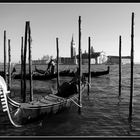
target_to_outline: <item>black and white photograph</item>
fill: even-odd
[[[110,3],[112,2],[104,3],[93,2],[83,3],[59,3],[55,2],[41,3],[37,2],[29,3],[12,3],[0,3],[0,138],[15,137],[30,137],[34,138],[41,137],[45,138],[82,137],[92,138],[109,137],[140,137],[140,3]]]

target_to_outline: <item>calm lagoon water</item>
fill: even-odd
[[[89,96],[87,94],[87,90],[83,93],[82,100],[82,110],[81,114],[78,114],[78,110],[77,106],[73,105],[70,110],[66,110],[63,112],[54,115],[50,117],[44,117],[43,119],[36,122],[32,123],[26,125],[21,128],[15,128],[9,121],[7,115],[0,110],[0,136],[94,136],[136,136],[140,136],[140,65],[134,65],[134,84],[133,107],[133,118],[131,124],[128,120],[129,111],[130,83],[130,64],[127,65],[122,65],[122,88],[121,97],[122,98],[118,99],[119,91],[118,93],[119,77],[119,69],[118,65],[110,65],[110,74],[96,78],[92,78],[91,83],[91,88]],[[48,81],[33,81],[34,91],[34,98],[39,97],[37,96],[48,94],[46,93],[51,92],[51,88],[56,89],[56,79]],[[15,100],[19,99],[20,95],[20,80],[16,80],[12,79],[12,96],[17,98]],[[91,68],[93,71],[100,70],[106,70],[108,65],[92,65]],[[60,70],[69,68],[73,71],[77,66],[68,66],[60,65]],[[60,78],[60,83],[70,80],[70,78]],[[87,66],[83,64],[83,72],[87,71]],[[39,68],[46,69],[46,66],[38,66]],[[15,68],[19,71],[19,65]],[[27,82],[27,86],[29,86],[28,81]]]

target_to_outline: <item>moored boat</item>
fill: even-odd
[[[63,76],[74,77],[75,76],[75,72],[74,71],[70,71],[70,69],[66,69],[68,70],[63,70],[59,72],[59,76]],[[50,72],[46,70],[47,71],[39,69],[35,66],[35,70],[34,73],[42,74],[46,75],[50,75]],[[57,74],[56,71],[55,74]]]
[[[108,65],[107,70],[103,71],[91,71],[91,77],[96,77],[109,74],[110,68]],[[70,72],[70,70],[62,70],[64,71],[60,71],[59,76],[69,76],[74,77],[75,76],[75,72],[74,71]],[[46,71],[39,69],[35,66],[35,72],[37,72],[41,74],[45,73]],[[84,73],[83,72],[84,76],[88,77],[89,74],[88,73]]]
[[[35,80],[49,80],[53,79],[57,77],[57,73],[51,74],[43,74],[36,72],[35,71],[32,75],[32,79]],[[12,76],[13,79],[21,79],[21,74],[14,73]],[[27,80],[30,79],[30,76],[28,72],[25,77],[26,77]]]
[[[106,71],[91,71],[91,77],[96,77],[109,74],[110,68],[109,66],[108,66]],[[83,73],[85,77],[88,77],[89,73]]]
[[[4,77],[5,74],[4,71],[0,71],[0,76]],[[14,66],[11,73],[12,76],[15,72],[16,72],[16,70]],[[7,77],[9,75],[7,71],[6,73]]]
[[[50,80],[56,78],[57,78],[57,73],[52,74],[48,72],[41,70],[36,69],[33,73],[32,75],[32,79],[35,80]],[[70,70],[64,70],[59,72],[59,76],[74,77],[75,76],[75,72],[74,71],[70,72]],[[12,76],[13,79],[21,79],[21,74],[14,73]],[[30,76],[27,72],[26,77],[27,80],[28,78],[29,80]]]
[[[77,83],[78,85],[77,78],[74,77],[71,81],[63,83],[60,87],[58,91],[59,92],[48,94],[37,101],[35,101],[24,103],[19,103],[10,98],[9,95],[10,91],[7,91],[7,87],[5,82],[3,78],[0,75],[0,94],[2,107],[4,112],[7,112],[9,119],[12,124],[17,127],[21,127],[22,125],[35,120],[45,115],[48,115],[57,113],[62,110],[70,106],[72,102],[79,106],[77,102],[76,102],[78,96]],[[82,80],[81,88],[81,92],[83,92],[86,86],[86,81],[84,80]]]
[[[39,69],[38,70],[35,66],[35,71],[33,72],[32,79],[35,80],[50,80],[56,78],[57,78],[57,73],[52,74],[43,70]],[[110,69],[109,65],[107,69],[108,70],[102,71],[91,71],[91,77],[96,77],[109,74]],[[61,77],[65,76],[63,77],[73,77],[75,76],[75,72],[73,71],[68,70],[64,70],[59,72],[59,76]],[[13,79],[21,79],[21,74],[13,73],[12,76]],[[26,77],[27,80],[28,78],[29,80],[30,76],[27,72]],[[87,73],[83,73],[85,77],[88,77],[89,74]]]

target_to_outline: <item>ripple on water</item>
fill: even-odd
[[[110,65],[110,74],[105,76],[100,77],[91,79],[91,87],[90,92],[88,97],[87,94],[87,89],[84,93],[82,99],[82,105],[83,105],[81,114],[78,114],[78,109],[74,104],[71,109],[52,116],[48,118],[46,117],[40,121],[36,122],[26,125],[21,128],[16,128],[11,125],[7,118],[5,113],[0,112],[0,135],[9,136],[69,136],[131,136],[129,135],[140,136],[140,96],[139,92],[140,84],[140,65],[136,65],[134,68],[134,85],[133,108],[133,118],[131,123],[128,122],[129,109],[130,91],[130,69],[129,65],[122,65],[122,90],[120,100],[118,98],[119,92],[118,94],[118,90],[119,82],[118,84],[119,76],[118,65]],[[51,88],[56,89],[56,79],[48,81],[33,81],[34,93],[34,99],[40,98],[45,95],[51,92]],[[20,102],[20,80],[12,80],[12,97],[16,100],[18,99]],[[101,70],[106,69],[107,65],[92,65],[91,68],[93,70]],[[60,83],[71,79],[63,78],[59,78],[61,79]],[[60,69],[69,68],[66,66],[61,66],[60,64]],[[87,66],[83,66],[83,71],[87,71]],[[72,69],[76,69],[76,66],[68,66]],[[29,81],[27,81],[27,88],[29,88]],[[41,68],[46,69],[45,65]],[[29,95],[26,96],[29,98]]]

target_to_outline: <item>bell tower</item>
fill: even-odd
[[[73,38],[73,34],[72,36],[71,45],[70,49],[71,48],[70,52],[71,50],[70,54],[71,52],[71,58],[72,58],[76,55],[75,48],[75,43]]]

